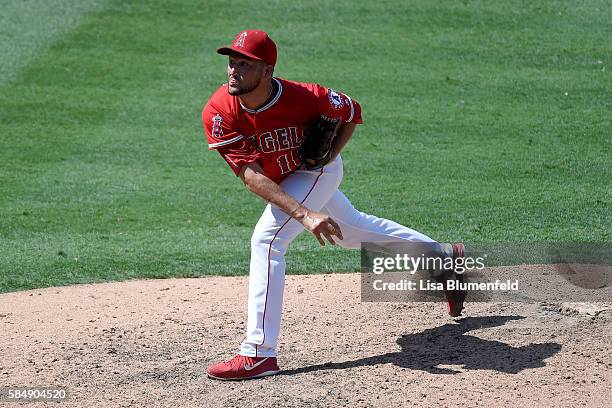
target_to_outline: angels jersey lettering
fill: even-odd
[[[362,123],[361,106],[345,94],[316,84],[295,82],[277,78],[273,78],[274,89],[267,103],[255,110],[244,107],[237,96],[230,95],[227,90],[227,84],[222,85],[212,96],[202,112],[202,116],[209,149],[218,151],[237,175],[244,165],[255,162],[259,163],[267,177],[279,183],[301,165],[298,153],[298,149],[304,138],[304,131],[321,115],[339,119],[343,122]]]

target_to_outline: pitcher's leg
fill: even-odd
[[[280,323],[284,288],[285,268],[284,256],[289,244],[303,229],[299,223],[275,207],[268,204],[254,231],[251,241],[251,254],[249,283],[248,306],[247,335],[241,346],[240,354],[253,357],[272,357],[276,355],[275,347],[280,327]]]
[[[448,285],[448,281],[464,282],[462,272],[457,273],[454,266],[450,270],[443,266],[450,257],[453,266],[459,259],[464,257],[464,249],[463,244],[440,244],[427,236],[395,222],[357,211],[343,193],[337,191],[322,210],[334,219],[340,226],[344,239],[337,243],[342,246],[348,248],[359,248],[363,242],[386,243],[380,249],[385,252],[410,254],[412,256],[430,258],[439,258],[441,262],[436,262],[433,267],[428,267],[436,281]],[[452,289],[447,287],[444,292],[446,299],[449,316],[456,317],[461,315],[467,291],[460,289]],[[406,245],[407,241],[411,245]],[[394,248],[396,242],[398,246]]]
[[[276,357],[276,344],[280,329],[285,273],[285,254],[289,245],[303,230],[303,225],[274,206],[268,204],[254,231],[251,242],[251,256],[249,286],[247,335],[241,346],[240,355],[255,357]],[[296,171],[281,184],[282,189],[308,208],[317,211],[327,202],[337,189],[342,177],[341,161],[339,160],[318,171]]]
[[[441,244],[421,233],[393,221],[367,214],[357,210],[342,192],[337,190],[327,204],[323,207],[322,212],[328,214],[340,225],[344,239],[338,242],[341,247],[359,249],[362,242],[397,242],[408,241],[414,243],[416,252],[427,252],[431,255],[446,257],[452,256],[452,247],[447,244]],[[416,247],[417,243],[423,243],[421,250]]]

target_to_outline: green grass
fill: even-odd
[[[102,7],[105,0],[44,0],[0,0],[0,57],[0,88],[16,79],[24,66],[40,52],[45,50],[57,39],[79,25],[84,16]]]
[[[65,25],[69,28],[50,36],[44,25],[32,27],[32,38],[46,38],[44,45],[24,42],[23,36],[2,36],[0,49],[22,55],[20,62],[3,67],[10,77],[0,91],[0,291],[65,284],[133,278],[246,274],[248,270],[250,233],[265,204],[247,192],[218,154],[206,150],[199,112],[214,89],[225,80],[225,59],[213,51],[245,27],[266,28],[280,48],[277,75],[290,79],[317,82],[345,91],[363,104],[365,120],[344,153],[345,179],[341,188],[359,209],[401,222],[442,241],[577,242],[610,241],[611,225],[610,153],[612,104],[612,8],[609,1],[534,1],[530,2],[450,1],[316,1],[234,2],[181,0],[171,1],[97,1],[97,9]],[[331,248],[318,249],[315,239],[304,234],[289,248],[288,273],[359,270],[359,253]]]

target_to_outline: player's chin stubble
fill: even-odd
[[[239,83],[237,87],[235,86],[229,86],[228,84],[228,93],[233,96],[237,96],[252,92],[254,90],[258,87],[261,81],[261,76],[257,82],[250,85],[247,84]]]

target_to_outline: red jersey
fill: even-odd
[[[210,150],[217,150],[237,175],[244,165],[255,162],[259,163],[267,177],[278,183],[298,168],[301,164],[297,151],[304,138],[304,131],[321,115],[339,119],[343,122],[362,123],[361,106],[345,94],[311,83],[302,83],[273,78],[275,88],[274,94],[265,105],[256,110],[244,107],[237,96],[230,95],[227,90],[227,84],[223,84],[211,97],[201,113]]]

